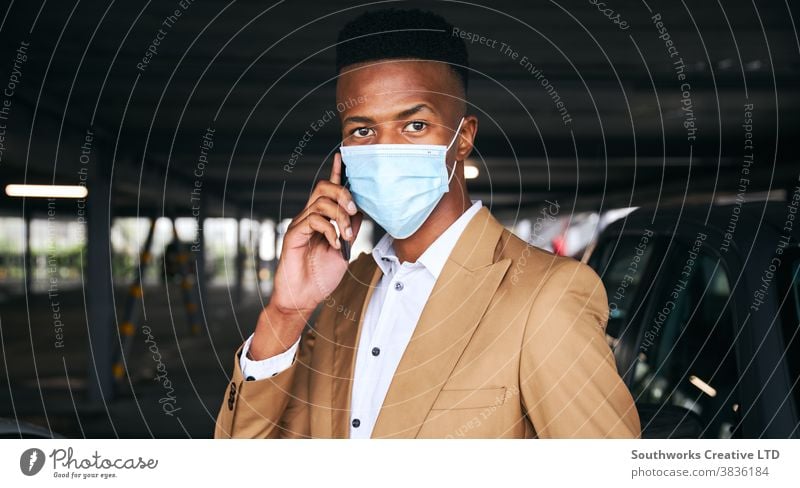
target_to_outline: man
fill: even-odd
[[[467,54],[465,45],[440,16],[416,10],[385,10],[362,15],[343,28],[337,46],[337,101],[342,107],[342,153],[335,156],[330,180],[317,183],[304,210],[293,219],[287,231],[270,301],[259,317],[254,333],[237,352],[234,369],[217,421],[214,437],[414,437],[455,438],[478,437],[639,437],[639,419],[630,394],[620,378],[604,335],[608,310],[605,291],[595,272],[581,263],[533,248],[507,231],[479,201],[470,201],[462,168],[477,133],[477,117],[466,114]],[[388,231],[370,254],[363,254],[347,265],[333,221],[345,242],[352,242],[359,230],[363,211]],[[341,186],[343,160],[350,190]],[[312,328],[305,327],[317,308],[320,312]]]

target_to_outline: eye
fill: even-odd
[[[368,137],[372,135],[374,135],[374,133],[373,129],[366,127],[360,127],[355,129],[350,133],[357,138],[363,138]]]
[[[404,131],[409,132],[419,132],[423,130],[427,127],[428,123],[421,121],[411,121],[404,127]]]

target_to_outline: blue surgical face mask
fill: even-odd
[[[344,163],[351,193],[357,205],[394,238],[404,239],[416,232],[427,219],[448,188],[455,171],[455,161],[448,177],[446,163],[446,154],[457,138],[463,121],[463,116],[449,145],[395,144],[376,144],[349,146],[341,146],[341,155]]]

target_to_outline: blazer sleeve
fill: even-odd
[[[590,267],[577,261],[570,259],[562,262],[544,283],[531,308],[526,325],[520,360],[520,394],[526,412],[539,438],[638,438],[641,434],[639,417],[630,392],[618,374],[614,357],[605,337],[608,314],[607,296],[602,282]]]
[[[310,363],[315,341],[314,329],[308,329],[304,334],[298,351],[290,367],[274,376],[258,380],[246,381],[243,376],[239,362],[242,346],[236,351],[233,374],[228,384],[217,418],[214,433],[214,438],[305,438],[310,436],[309,407],[309,389]]]

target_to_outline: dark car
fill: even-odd
[[[800,314],[800,246],[800,189],[789,194],[785,201],[742,202],[639,209],[604,229],[589,262],[602,278],[608,294],[610,314],[606,335],[615,353],[618,368],[634,397],[640,414],[644,438],[795,438],[799,437],[800,390],[800,338],[797,334]]]

